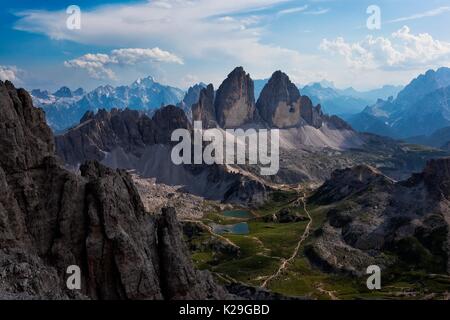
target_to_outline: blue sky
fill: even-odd
[[[332,81],[339,87],[352,86],[361,89],[375,88],[385,84],[406,84],[414,77],[430,68],[450,65],[450,1],[436,0],[421,1],[395,0],[230,0],[224,1],[204,0],[106,1],[101,0],[39,1],[23,0],[15,3],[0,0],[3,9],[0,13],[0,78],[13,80],[18,85],[28,88],[54,89],[63,85],[90,89],[102,84],[128,84],[140,77],[151,75],[161,82],[183,88],[200,81],[218,85],[235,66],[241,65],[256,79],[269,77],[273,71],[280,69],[286,72],[295,83],[303,84],[324,79]],[[81,8],[81,30],[69,30],[66,26],[67,15],[66,8],[74,4]],[[381,30],[368,30],[366,8],[375,4],[381,9]]]

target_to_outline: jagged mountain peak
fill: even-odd
[[[50,95],[50,92],[48,90],[34,89],[31,91],[31,95],[34,97],[41,99],[48,99]]]
[[[93,90],[93,92],[99,92],[97,93],[107,92],[111,92],[115,89],[114,88],[112,85],[106,84],[108,85],[104,85],[100,86]]]
[[[214,104],[217,120],[220,126],[224,128],[236,128],[253,121],[255,114],[254,84],[249,74],[246,73],[243,67],[236,67],[228,76],[219,87],[216,94],[215,105]]]
[[[243,66],[238,66],[236,67],[232,70],[228,76],[230,77],[231,76],[239,74],[243,74],[247,75],[247,74]]]
[[[399,92],[396,99],[390,99],[387,101],[377,101],[377,103],[369,108],[349,119],[353,127],[359,130],[402,139],[424,135],[430,135],[435,131],[450,125],[450,100],[449,96],[450,88],[450,68],[443,67],[436,70],[429,70],[425,73],[418,76]]]
[[[192,120],[192,109],[193,105],[197,103],[199,101],[201,90],[207,87],[207,85],[202,82],[201,82],[189,87],[189,88],[184,96],[183,100],[178,104],[179,107],[184,110],[184,111],[190,120]]]
[[[73,95],[76,96],[81,96],[85,94],[85,90],[84,89],[80,87],[81,88],[79,88],[74,91],[73,90]]]
[[[281,71],[275,71],[272,76],[264,87],[257,101],[256,106],[259,114],[268,125],[280,128],[292,127],[300,124],[301,116],[301,96],[299,91],[295,84],[292,83],[287,75]]]
[[[450,68],[442,67],[436,70],[430,69],[424,74],[419,75],[418,77],[414,79],[398,94],[397,101],[404,104],[412,102],[419,99],[427,94],[444,87],[450,86]]]
[[[135,81],[133,82],[131,86],[134,87],[141,86],[150,87],[157,82],[155,80],[152,76],[146,76],[148,77],[139,78]]]
[[[54,93],[53,94],[54,96],[62,98],[69,98],[73,97],[73,94],[69,87],[63,86]]]
[[[207,87],[202,89],[199,94],[198,102],[192,105],[192,118],[197,121],[202,121],[203,128],[211,128],[217,126],[217,122],[216,111],[214,106],[214,102],[215,94],[214,87],[211,83]]]

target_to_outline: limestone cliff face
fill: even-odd
[[[280,71],[276,71],[272,76],[269,81],[263,89],[257,102],[256,107],[261,117],[270,127],[283,128],[287,128],[300,125],[301,121],[301,97],[298,89],[290,80],[288,76]]]
[[[321,106],[320,105],[316,106],[313,106],[312,102],[309,97],[305,96],[302,96],[301,99],[300,104],[301,116],[306,122],[308,124],[316,128],[320,128],[322,126],[323,122],[323,116],[324,116],[321,110]]]
[[[10,82],[0,83],[0,202],[0,298],[15,299],[51,299],[74,298],[109,299],[202,299],[227,297],[222,288],[215,285],[209,276],[194,269],[182,240],[182,234],[173,210],[164,210],[162,215],[150,216],[145,211],[137,191],[126,171],[108,169],[94,161],[81,165],[81,177],[64,170],[54,155],[53,135],[45,123],[43,112],[32,105],[30,96],[22,89],[16,90]],[[79,291],[68,290],[66,286],[66,268],[71,265],[80,266],[82,283]]]
[[[212,84],[210,84],[200,92],[199,99],[197,103],[193,105],[192,110],[192,117],[194,121],[201,121],[204,129],[213,128],[217,126],[216,110],[214,104],[215,95],[214,88]]]
[[[330,123],[335,129],[349,129],[349,126],[342,120],[336,117],[329,117],[323,114],[320,105],[314,106],[311,100],[306,96],[302,96],[295,84],[291,82],[288,76],[284,73],[280,71],[276,71],[269,80],[263,89],[256,104],[257,113],[266,124],[270,127],[283,129],[303,126],[308,125],[318,129],[322,127],[325,122]]]
[[[216,117],[221,128],[238,128],[249,122],[253,121],[255,114],[255,109],[254,86],[253,81],[250,77],[250,75],[246,73],[242,67],[238,67],[232,71],[218,89],[216,95],[215,103]]]

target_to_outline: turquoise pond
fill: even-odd
[[[247,223],[245,222],[235,224],[231,225],[227,225],[211,224],[214,233],[219,234],[224,234],[228,233],[240,235],[244,235],[249,233],[249,227]]]
[[[252,218],[253,216],[249,211],[241,210],[232,210],[228,211],[225,211],[221,214],[227,217],[237,218],[246,219]]]

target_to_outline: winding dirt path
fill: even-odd
[[[322,283],[319,283],[316,288],[320,293],[325,294],[329,296],[331,300],[341,300],[335,295],[335,291],[331,291],[327,290],[324,288]]]
[[[273,280],[280,276],[285,269],[287,269],[288,265],[295,259],[299,252],[302,244],[308,238],[313,220],[311,216],[306,207],[306,203],[305,199],[306,195],[303,191],[303,195],[296,201],[302,202],[304,210],[308,217],[309,221],[302,236],[297,244],[293,253],[288,259],[283,259],[281,264],[277,271],[266,279],[261,286],[263,288],[267,288],[267,285]]]

